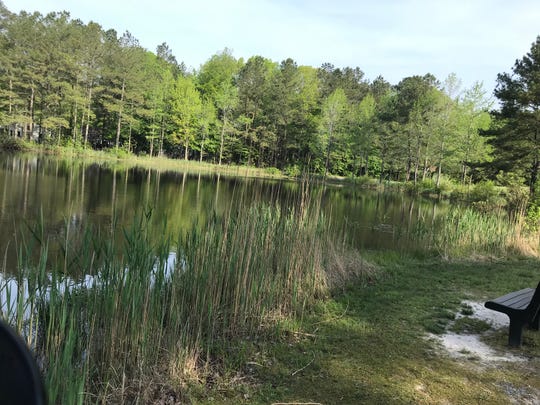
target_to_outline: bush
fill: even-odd
[[[25,141],[19,138],[10,136],[0,136],[0,149],[8,151],[21,151],[29,149]]]
[[[438,186],[437,189],[438,194],[443,197],[451,197],[454,190],[458,187],[462,187],[444,176],[442,176]]]
[[[131,156],[131,152],[125,147],[113,148],[115,147],[106,150],[106,154],[115,157],[119,159],[126,159],[130,157]]]
[[[480,207],[480,206],[489,211],[494,208],[500,208],[506,205],[506,202],[504,198],[500,193],[500,189],[496,187],[492,181],[484,181],[476,184],[473,188],[469,196],[470,201],[476,205]]]
[[[468,191],[468,186],[461,185],[457,185],[451,192],[449,195],[450,195],[451,200],[456,201],[463,201],[467,200],[469,192]]]
[[[300,168],[296,163],[295,165],[291,165],[286,167],[283,171],[284,174],[289,177],[298,177],[300,176],[302,172]]]
[[[405,183],[405,190],[408,194],[413,195],[421,194],[426,195],[439,194],[439,190],[436,186],[434,181],[430,179],[426,179],[415,183],[413,182],[409,182]]]
[[[528,231],[533,232],[537,232],[540,228],[540,207],[537,203],[532,203],[529,207],[526,214],[525,221],[525,226]]]
[[[267,169],[266,167],[266,172],[271,175],[280,176],[282,174],[280,170],[278,168],[274,167],[268,167]]]

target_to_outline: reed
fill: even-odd
[[[435,252],[444,259],[458,259],[477,256],[499,257],[511,254],[537,255],[539,246],[534,246],[534,241],[539,239],[526,234],[519,217],[511,217],[505,211],[482,212],[472,208],[453,208],[445,215],[438,217],[429,227],[424,223],[418,223],[411,232],[406,235],[409,239],[415,250],[422,252]]]
[[[172,242],[169,237],[155,238],[155,229],[151,229],[151,213],[144,213],[137,217],[129,229],[85,230],[81,239],[75,243],[67,222],[62,243],[64,259],[53,261],[48,255],[49,245],[54,242],[45,238],[38,228],[18,241],[20,256],[16,291],[5,282],[5,300],[14,305],[2,305],[4,318],[8,319],[27,340],[43,370],[49,403],[131,403],[148,395],[148,381],[157,377],[179,391],[189,377],[201,381],[220,352],[218,348],[242,339],[269,336],[278,318],[303,311],[316,297],[326,294],[328,287],[325,252],[330,242],[325,221],[317,209],[307,209],[302,204],[300,209],[283,210],[279,207],[263,206],[244,212],[230,212],[221,217],[214,214],[207,223],[195,225]],[[166,235],[167,222],[163,221],[161,235]],[[36,249],[41,253],[33,260]]]

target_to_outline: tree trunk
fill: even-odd
[[[205,137],[203,137],[201,144],[200,157],[199,162],[202,163],[204,150],[204,145]]]
[[[9,103],[8,107],[8,111],[10,118],[12,115],[12,107],[13,101],[12,97],[13,91],[13,82],[11,78],[9,80],[9,99],[8,103]]]
[[[445,146],[444,139],[441,141],[440,154],[438,168],[436,185],[437,189],[440,185],[440,181],[442,172],[442,162],[443,162]]]
[[[540,166],[540,162],[537,155],[532,163],[530,177],[531,177],[530,182],[530,195],[533,196],[535,195],[536,185],[536,184],[538,177],[538,173]]]
[[[30,135],[28,135],[28,140],[30,140],[32,135],[33,135],[34,123],[34,103],[35,93],[33,85],[31,88],[31,94],[29,106],[30,120]],[[26,124],[24,128],[24,134],[26,138],[27,133],[26,128]]]
[[[423,171],[422,177],[422,181],[424,181],[426,178],[427,173],[428,169],[428,163],[427,156],[424,160]]]
[[[359,153],[360,156],[358,165],[357,170],[356,176],[358,177],[362,176],[363,170],[363,168],[365,164],[365,154],[363,153]]]
[[[414,183],[416,184],[418,181],[418,175],[420,163],[421,156],[420,158],[421,150],[421,138],[419,138],[418,141],[417,145],[415,162],[414,167]]]
[[[116,139],[115,146],[117,150],[119,146],[119,145],[121,129],[122,113],[123,109],[123,105],[125,86],[125,77],[122,82],[121,95],[120,102],[120,106],[118,114],[117,128],[116,135]]]
[[[332,142],[330,138],[328,145],[326,158],[325,165],[325,171],[324,178],[326,178],[329,170],[329,162],[331,150],[331,146]]]
[[[164,133],[165,132],[164,127],[164,117],[162,117],[161,122],[160,135],[159,152],[159,156],[162,156],[163,154]]]
[[[92,87],[90,87],[89,90],[87,108],[87,116],[85,130],[84,143],[84,147],[85,149],[88,141],[89,128],[90,118],[91,109],[92,91]]]
[[[222,131],[221,129],[220,143],[219,160],[218,164],[220,165],[222,164],[222,160],[224,144],[225,128],[227,120],[226,121],[226,117],[224,114],[223,120]]]
[[[365,167],[363,175],[367,177],[369,174],[369,152],[366,152],[365,157]]]
[[[128,152],[131,152],[131,144],[132,130],[132,126],[130,122],[129,128],[128,143]]]
[[[73,117],[73,128],[72,133],[73,141],[74,145],[77,141],[77,134],[78,114],[78,104],[79,103],[75,102]]]
[[[331,150],[333,133],[333,127],[332,123],[330,123],[329,130],[329,135],[327,151],[326,159],[325,164],[325,172],[324,177],[325,179],[327,175],[329,170],[329,162]]]
[[[407,139],[407,161],[405,169],[406,173],[405,174],[405,180],[407,183],[410,179],[410,174],[412,166],[412,147],[410,137],[410,133]]]

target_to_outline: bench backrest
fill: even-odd
[[[530,311],[532,315],[531,317],[534,318],[538,313],[540,309],[540,281],[527,308],[527,311]]]

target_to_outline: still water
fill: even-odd
[[[130,225],[137,213],[152,211],[152,220],[156,222],[167,220],[167,230],[173,238],[195,224],[202,224],[212,215],[221,215],[231,209],[247,209],[254,204],[278,205],[283,209],[292,209],[302,195],[302,185],[291,181],[265,180],[209,174],[182,173],[136,168],[111,168],[101,164],[37,155],[0,154],[0,269],[12,274],[17,267],[17,252],[21,246],[21,232],[42,225],[45,239],[66,239],[66,228],[71,230],[68,238],[77,236],[77,232],[89,225],[95,228],[109,228],[114,224],[121,227]],[[344,230],[356,246],[365,249],[403,249],[406,239],[402,236],[420,224],[429,224],[448,209],[448,205],[434,201],[409,197],[401,193],[384,193],[358,188],[316,185],[310,185],[312,198],[316,198],[325,216],[336,230]]]

